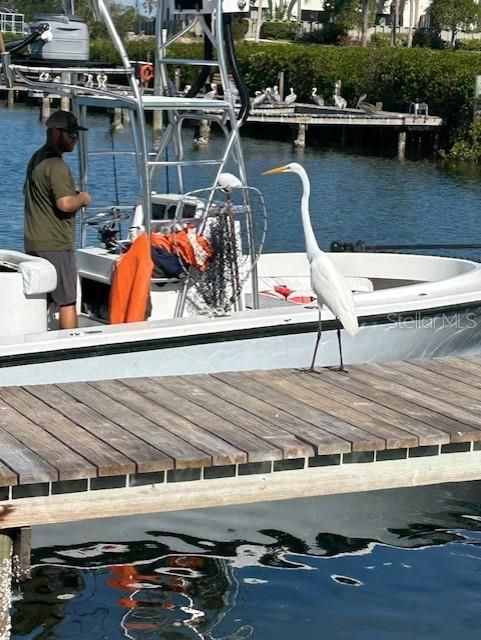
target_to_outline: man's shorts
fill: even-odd
[[[76,256],[74,251],[40,251],[36,252],[30,251],[30,255],[38,256],[47,260],[55,267],[57,274],[57,287],[49,294],[49,298],[60,307],[75,305],[77,296],[77,269]]]

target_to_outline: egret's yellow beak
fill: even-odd
[[[283,172],[287,169],[287,165],[281,165],[283,166],[276,167],[269,170],[264,171],[262,174],[263,175],[270,175],[277,174]]]

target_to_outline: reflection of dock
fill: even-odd
[[[441,117],[436,116],[373,110],[368,113],[361,109],[340,109],[333,107],[321,107],[305,104],[296,104],[292,106],[278,106],[271,108],[258,108],[251,111],[248,119],[249,123],[280,126],[285,125],[297,127],[296,146],[304,146],[307,127],[337,127],[342,131],[349,127],[390,129],[396,132],[398,136],[398,150],[400,158],[405,156],[406,136],[407,132],[430,133],[437,133],[444,123]]]
[[[481,357],[468,359],[454,358],[349,366],[349,375],[325,369],[316,375],[296,370],[244,372],[190,376],[1,388],[0,511],[4,528],[143,513],[430,484],[481,479]]]

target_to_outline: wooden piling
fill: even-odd
[[[306,135],[307,125],[304,123],[299,123],[298,128],[297,136],[295,140],[294,141],[294,146],[295,146],[299,148],[304,148],[306,143]]]
[[[47,120],[50,114],[51,102],[51,98],[47,96],[42,98],[41,111],[41,119],[44,123]]]
[[[11,600],[12,568],[12,556],[13,544],[11,538],[1,533],[0,538],[0,640],[10,640],[11,620],[10,612]]]
[[[406,146],[406,131],[402,130],[399,132],[398,139],[398,156],[399,160],[404,160],[405,158]]]
[[[114,115],[112,125],[112,129],[117,130],[123,128],[122,119],[122,109],[120,108],[115,108],[114,111]]]

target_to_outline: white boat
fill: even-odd
[[[158,80],[162,95],[147,94],[137,83],[134,68],[113,25],[104,0],[92,0],[94,11],[105,22],[123,65],[112,70],[87,66],[56,67],[52,58],[30,67],[25,61],[15,62],[8,53],[3,56],[4,75],[10,86],[28,85],[68,96],[81,124],[88,124],[88,108],[128,111],[138,172],[139,190],[131,202],[102,205],[102,197],[94,194],[97,209],[82,217],[79,254],[79,329],[58,331],[47,313],[46,294],[53,288],[51,269],[46,262],[13,251],[0,251],[0,296],[10,304],[0,317],[0,385],[16,385],[143,376],[179,375],[220,371],[301,367],[310,365],[318,327],[318,307],[311,290],[309,264],[304,253],[266,254],[262,250],[267,215],[261,193],[247,185],[239,131],[245,113],[232,89],[231,71],[242,99],[244,93],[232,52],[228,16],[242,4],[230,0],[204,1],[202,6],[183,1],[157,2]],[[354,337],[341,332],[345,364],[469,352],[481,342],[481,265],[468,260],[431,256],[359,252],[327,254],[350,284],[361,329]],[[113,275],[133,246],[132,241],[145,229],[145,237],[173,233],[173,254],[177,253],[176,237],[188,227],[195,240],[202,236],[215,251],[205,271],[184,264],[174,277],[165,271],[150,278],[150,312],[147,319],[129,323],[108,322]],[[190,123],[214,123],[225,137],[224,153],[218,160],[185,160],[183,150]],[[167,58],[164,52],[194,24],[202,29],[208,45],[204,61]],[[316,362],[319,367],[339,364],[336,319],[328,309],[322,308],[322,337]],[[181,64],[202,70],[187,96],[174,89],[171,70]],[[222,98],[196,96],[206,79],[204,71],[216,64],[224,91]],[[81,190],[88,186],[89,162],[88,133],[80,133]],[[153,116],[154,126],[159,113],[166,114],[161,139],[152,148],[148,141],[146,119]],[[174,192],[162,193],[152,189],[156,179],[168,173]],[[188,181],[210,171],[203,188],[189,186]],[[118,235],[119,220],[128,219],[129,234]],[[129,85],[123,88],[110,80],[118,74],[127,78]],[[69,82],[48,82],[59,71]],[[100,241],[92,242],[92,227],[99,231]],[[166,5],[173,22],[165,23]],[[91,81],[101,75],[102,82]]]

